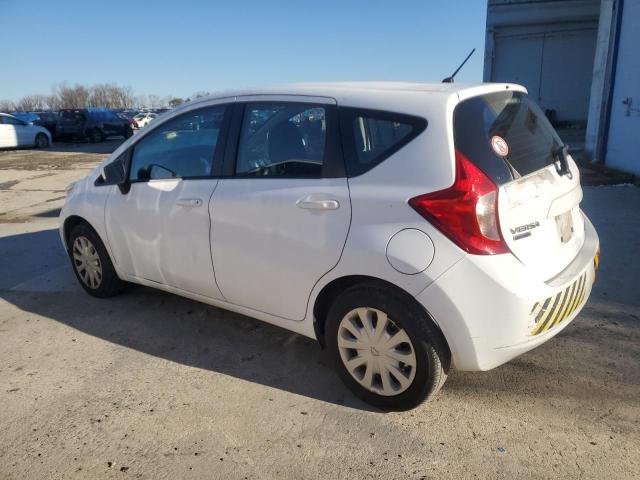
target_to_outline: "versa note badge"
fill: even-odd
[[[517,240],[531,236],[530,230],[540,226],[540,222],[536,221],[535,222],[527,224],[513,228],[510,228],[510,231],[513,236],[513,241]]]
[[[492,136],[491,139],[491,146],[495,153],[499,156],[503,157],[507,156],[509,152],[509,148],[507,143],[505,139],[499,136]]]

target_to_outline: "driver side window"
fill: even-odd
[[[158,179],[203,177],[211,176],[216,149],[226,110],[226,106],[215,106],[188,112],[164,123],[156,128],[135,145],[131,162],[129,177],[131,181],[144,181]]]
[[[324,107],[306,104],[269,102],[260,104],[247,104],[242,124],[235,171],[237,176],[280,177],[321,177],[324,158],[327,126]]]

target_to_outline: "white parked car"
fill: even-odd
[[[141,113],[133,117],[133,119],[137,128],[143,128],[156,118],[157,118],[157,114],[149,112],[150,113]]]
[[[34,146],[38,148],[47,148],[51,143],[51,135],[47,129],[21,120],[12,115],[0,113],[0,148],[13,148],[29,146]]]
[[[346,83],[301,85],[233,93],[200,99],[175,109],[126,142],[85,179],[71,185],[60,219],[60,234],[80,284],[89,294],[102,298],[118,293],[126,281],[147,285],[256,318],[318,340],[328,350],[342,379],[359,397],[383,409],[409,409],[438,392],[452,366],[462,370],[489,370],[543,343],[562,331],[580,312],[590,293],[599,257],[599,236],[579,207],[582,197],[578,168],[546,118],[520,85],[488,84],[467,87],[450,84]]]

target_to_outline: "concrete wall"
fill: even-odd
[[[640,175],[640,0],[624,0],[623,10],[617,61],[615,68],[614,88],[611,106],[608,140],[605,161],[606,165]]]

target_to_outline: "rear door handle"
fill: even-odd
[[[310,195],[297,200],[296,204],[299,208],[315,210],[335,210],[339,208],[339,202],[335,200],[329,199],[312,199]]]
[[[180,206],[191,207],[200,207],[203,203],[203,201],[199,198],[181,198],[176,201],[176,204]]]

